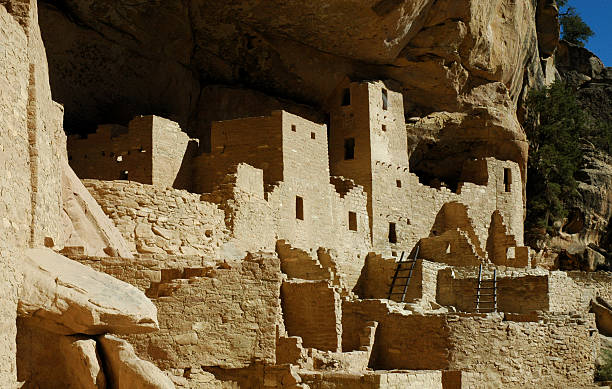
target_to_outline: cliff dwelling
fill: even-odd
[[[407,1],[351,2],[240,2],[224,5],[172,2],[138,4],[74,1],[0,0],[0,296],[0,386],[8,388],[311,388],[596,388],[595,373],[602,340],[611,334],[612,273],[551,268],[525,240],[527,141],[516,111],[528,71],[543,72],[538,50],[534,2],[501,0],[490,6],[529,26],[495,26],[518,44],[522,33],[532,38],[534,46],[512,50],[496,41],[489,45],[508,49],[477,65],[459,57],[482,50],[472,41],[442,42],[489,29],[463,8],[483,1]]]

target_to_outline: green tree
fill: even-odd
[[[582,46],[585,44],[594,33],[588,25],[583,20],[574,7],[568,7],[559,13],[559,17],[562,33],[562,38],[572,43]],[[560,9],[567,5],[568,0],[558,0],[557,2]]]
[[[569,206],[577,194],[577,183],[573,176],[580,166],[582,155],[579,139],[588,133],[587,116],[579,105],[572,89],[560,82],[556,82],[549,87],[532,91],[527,102],[529,112],[525,127],[528,133],[529,148],[527,191],[527,226],[529,243],[532,244],[547,233],[554,234],[554,221],[560,221],[567,216]]]

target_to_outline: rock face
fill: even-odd
[[[129,247],[119,231],[87,190],[66,161],[62,161],[61,165],[62,173],[62,187],[63,209],[66,241],[64,245],[64,251],[82,251],[82,254],[104,257],[108,255],[129,258],[133,257]]]
[[[101,365],[100,358],[96,349],[96,341],[92,339],[67,337],[62,337],[60,344],[60,350],[66,360],[66,364],[72,371],[71,375],[76,382],[75,388],[90,389],[106,389],[106,380]]]
[[[121,333],[146,333],[158,329],[157,310],[151,301],[141,292],[135,288],[112,277],[94,270],[46,249],[31,249],[26,251],[26,257],[23,264],[24,282],[19,296],[18,315],[30,325],[38,326],[59,334],[100,334],[108,332]]]
[[[136,355],[132,346],[124,340],[110,335],[106,335],[99,338],[99,342],[103,351],[104,357],[109,370],[108,375],[109,384],[114,388],[121,389],[130,389],[134,388],[149,389],[172,389],[175,387],[170,378],[150,362],[142,360]]]
[[[50,60],[54,96],[66,106],[66,126],[71,132],[90,131],[100,122],[125,123],[136,114],[160,114],[176,121],[206,143],[209,128],[198,119],[222,107],[222,101],[248,98],[255,92],[234,93],[223,99],[208,99],[211,84],[236,85],[315,106],[324,114],[327,100],[344,79],[380,78],[396,80],[396,88],[403,93],[408,116],[421,116],[437,112],[459,112],[470,116],[423,146],[436,154],[414,168],[438,175],[452,175],[458,172],[442,169],[470,153],[474,155],[511,159],[522,164],[526,161],[525,135],[516,117],[516,106],[526,86],[541,82],[542,73],[539,62],[534,7],[530,1],[493,0],[371,0],[362,2],[315,0],[305,5],[302,1],[264,2],[252,0],[222,4],[199,1],[186,3],[173,0],[162,4],[71,0],[59,7],[43,2],[41,24]],[[275,108],[277,103],[260,101],[261,111]],[[432,161],[442,156],[446,160],[434,165]],[[493,123],[493,131],[483,128]],[[449,159],[448,149],[456,150]]]

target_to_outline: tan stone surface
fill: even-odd
[[[62,187],[63,211],[67,217],[64,228],[67,232],[64,244],[67,250],[81,246],[84,254],[92,256],[118,256],[126,258],[133,258],[130,250],[119,231],[112,222],[104,213],[98,204],[83,185],[66,161],[62,161],[60,165],[62,170]]]
[[[69,375],[75,382],[74,387],[81,389],[104,389],[107,387],[105,375],[97,349],[96,342],[94,339],[81,339],[67,336],[61,338],[59,349],[60,353],[64,356],[67,367],[70,371]]]
[[[18,313],[22,320],[60,334],[98,334],[107,332],[124,333],[138,333],[154,331],[158,328],[157,311],[153,303],[134,287],[55,253],[48,249],[28,249],[22,265],[24,272],[24,282],[19,295]]]
[[[64,336],[49,332],[41,328],[28,326],[24,320],[18,319],[17,350],[17,366],[18,380],[24,383],[23,388],[33,389],[40,388],[95,389],[102,389],[107,387],[102,365],[102,361],[96,350],[96,341],[82,336]]]
[[[111,335],[105,335],[98,338],[108,371],[108,380],[112,387],[119,389],[130,389],[134,388],[151,389],[173,389],[175,386],[167,375],[156,367],[153,363],[142,360],[136,355],[132,346],[126,341]]]
[[[336,352],[342,350],[342,342],[341,301],[338,292],[326,281],[310,281],[297,280],[283,282],[280,290],[285,328],[289,336],[301,336],[304,347],[315,348],[319,350]]]
[[[241,261],[221,262],[210,268],[194,268],[184,272],[176,270],[173,277],[170,270],[160,283],[155,283],[147,293],[156,305],[160,322],[160,331],[148,334],[129,337],[140,357],[151,361],[164,370],[189,366],[218,366],[225,369],[243,368],[255,361],[274,363],[276,331],[280,313],[279,293],[281,280],[280,266],[277,258],[262,254],[248,257]]]

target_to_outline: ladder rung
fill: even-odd
[[[481,296],[479,297],[488,296],[497,296],[497,294],[477,294],[473,296]]]
[[[498,289],[495,287],[478,287],[475,289]]]
[[[392,292],[394,293],[390,293],[390,295],[404,295],[404,293],[402,292]]]
[[[478,304],[495,304],[498,302],[494,301],[476,301],[473,303]]]

